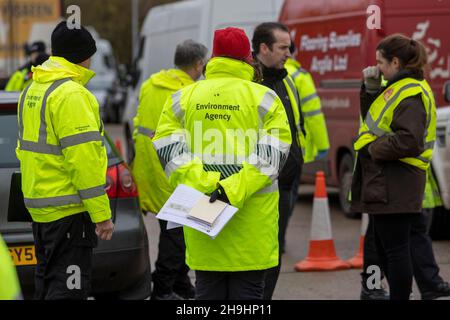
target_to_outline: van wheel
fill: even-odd
[[[340,162],[339,169],[339,199],[341,208],[346,217],[353,219],[359,218],[361,215],[361,213],[356,213],[351,211],[350,208],[351,204],[348,200],[348,195],[351,189],[353,166],[353,159],[350,154],[346,153],[342,158]]]
[[[432,210],[431,217],[431,221],[429,225],[429,233],[430,237],[434,240],[450,240],[450,211],[445,208],[441,206],[442,207],[437,207]]]

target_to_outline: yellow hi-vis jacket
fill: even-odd
[[[159,73],[155,74],[142,85],[139,100],[139,106],[137,110],[137,115],[134,119],[135,131],[135,157],[132,166],[132,171],[138,187],[141,209],[146,210],[157,214],[174,190],[170,185],[154,148],[152,141],[163,107],[168,97],[182,88],[194,82],[190,76],[181,70],[175,69],[167,70],[163,70]]]
[[[427,179],[426,181],[424,197],[422,207],[423,205],[423,208],[429,209],[437,207],[444,205],[443,204],[439,189],[437,182],[432,171],[431,166],[427,169],[426,175]]]
[[[214,240],[204,234],[190,228],[184,227],[186,247],[186,262],[191,269],[209,271],[238,271],[267,269],[278,265],[278,203],[279,197],[277,181],[280,166],[286,159],[291,145],[291,134],[286,113],[280,99],[275,92],[261,85],[252,82],[254,69],[244,62],[227,58],[215,57],[207,64],[206,80],[198,82],[179,91],[169,98],[163,110],[153,142],[160,158],[171,185],[185,184],[207,194],[212,193],[220,184],[224,189],[232,205],[240,209]]]
[[[330,147],[325,118],[322,112],[320,99],[317,94],[314,82],[311,76],[306,70],[302,68],[300,63],[290,57],[286,62],[285,67],[290,75],[293,79],[299,95],[300,101],[300,106],[304,116],[306,136],[304,162],[309,163],[314,161],[319,152],[328,150]]]
[[[28,68],[24,68],[24,69],[16,71],[11,77],[8,82],[5,88],[5,91],[21,91],[31,83],[32,79],[30,76],[30,71]]]
[[[112,218],[109,201],[104,189],[106,182],[107,156],[104,144],[104,133],[97,100],[84,86],[96,73],[58,57],[52,57],[42,65],[33,69],[33,82],[22,93],[18,107],[19,139],[16,151],[21,166],[22,178],[22,188],[26,206],[35,222],[52,222],[68,216],[87,211],[95,224]]]
[[[411,157],[400,159],[403,162],[421,169],[425,171],[429,168],[436,138],[436,106],[433,93],[426,80],[421,81],[411,78],[405,78],[391,85],[384,90],[371,105],[365,119],[361,124],[358,137],[354,144],[355,151],[358,151],[368,144],[385,135],[393,134],[392,130],[390,126],[392,122],[395,109],[403,99],[420,94],[423,103],[426,111],[427,117],[426,133],[424,140],[425,151],[416,157]]]
[[[15,267],[12,260],[8,249],[1,236],[0,237],[0,300],[22,300],[22,297],[20,285]]]

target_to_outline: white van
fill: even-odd
[[[140,55],[137,65],[139,74],[135,88],[129,88],[127,102],[123,119],[127,143],[128,161],[133,157],[133,146],[132,141],[133,119],[136,114],[138,103],[139,92],[142,84],[152,74],[164,69],[172,68],[176,45],[187,39],[191,39],[207,46],[211,53],[213,38],[215,30],[231,26],[244,29],[251,40],[254,27],[260,23],[270,21],[277,21],[284,0],[189,0],[153,7],[148,13],[141,31],[141,46]]]

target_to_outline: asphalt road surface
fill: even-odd
[[[295,272],[294,265],[305,258],[308,254],[314,186],[301,186],[299,191],[300,195],[288,227],[286,241],[286,251],[283,256],[281,272],[273,298],[277,300],[355,300],[359,299],[361,278],[359,269],[331,272]],[[338,195],[334,192],[329,192],[330,215],[332,227],[332,234],[337,254],[341,259],[346,260],[351,258],[358,252],[361,223],[360,219],[353,220],[345,217],[340,210],[338,202]],[[450,281],[450,241],[441,241],[433,243],[436,259],[441,269],[440,274],[446,281]],[[145,220],[149,236],[151,262],[153,267],[157,256],[157,252],[159,232],[159,226],[156,218],[152,215],[146,215]],[[125,145],[121,126],[115,125],[107,125],[106,129],[113,140],[119,139],[124,149]],[[414,283],[413,294],[413,299],[420,299],[420,293]],[[190,272],[194,281],[194,273]]]

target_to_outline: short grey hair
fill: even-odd
[[[194,66],[193,65],[197,62],[201,60],[205,60],[207,55],[208,51],[207,47],[190,39],[185,41],[178,45],[177,45],[175,54],[174,61],[175,66],[182,68]]]

